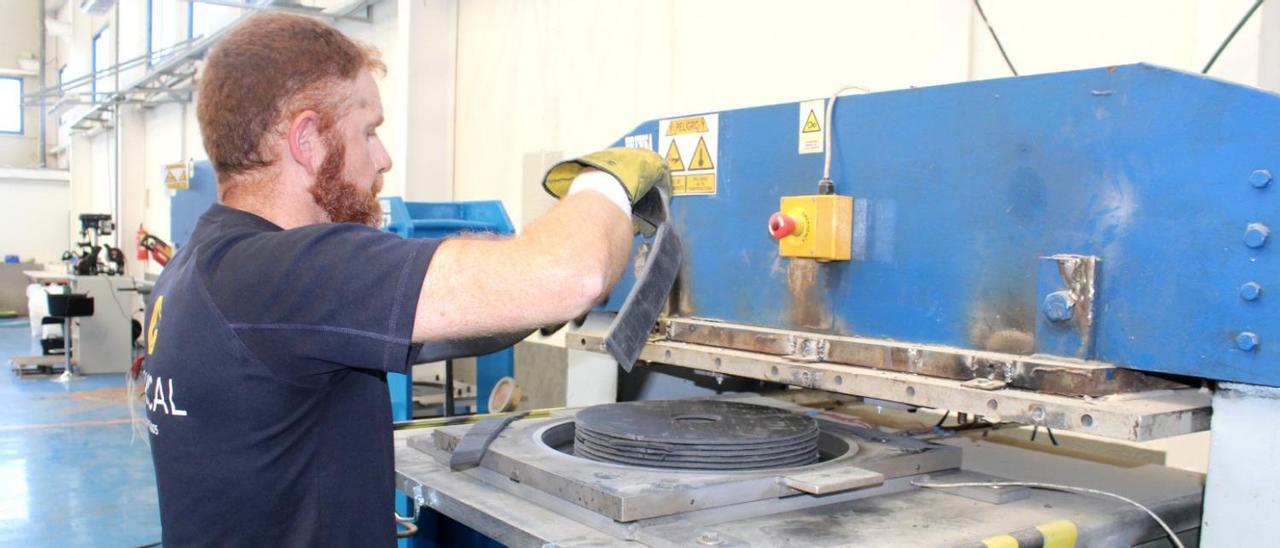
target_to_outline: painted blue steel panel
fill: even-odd
[[[405,238],[441,238],[466,232],[485,232],[508,235],[514,233],[514,227],[500,201],[448,202],[405,202],[401,197],[379,197],[383,212],[382,229]],[[397,545],[401,548],[429,546],[471,546],[478,547],[501,546],[497,542],[429,508],[423,508],[418,522],[419,532],[410,539],[399,539]],[[502,377],[513,376],[513,351],[509,348],[498,352],[477,357],[477,413],[488,413],[488,394]],[[387,373],[387,380],[391,398],[393,420],[399,421],[412,419],[412,380],[410,375]],[[413,500],[397,490],[396,499],[396,512],[405,517],[412,514]]]
[[[407,202],[398,196],[379,198],[383,213],[382,229],[405,238],[441,238],[466,232],[484,232],[507,235],[514,233],[514,227],[500,201],[446,202]],[[487,413],[487,395],[502,377],[513,376],[513,353],[510,348],[495,353],[477,357],[477,412]],[[399,421],[412,419],[412,381],[408,375],[388,372],[387,379],[391,396],[393,420]]]
[[[200,216],[217,200],[217,186],[215,173],[209,161],[204,160],[192,162],[188,188],[176,190],[170,200],[170,215],[171,221],[170,232],[171,240],[175,246],[180,247],[188,241]]]
[[[841,97],[835,109],[832,172],[839,193],[855,197],[854,261],[824,264],[780,258],[764,227],[782,195],[814,194],[822,167],[822,154],[798,154],[798,103],[719,112],[718,195],[675,197],[672,210],[688,251],[678,314],[756,325],[1004,351],[1033,343],[1043,295],[1036,282],[1039,258],[1062,253],[1099,256],[1099,292],[1095,306],[1094,358],[1136,369],[1275,386],[1280,385],[1280,315],[1268,312],[1268,285],[1280,282],[1279,241],[1254,249],[1244,243],[1247,224],[1280,225],[1280,198],[1258,169],[1280,174],[1280,97],[1258,90],[1148,65],[1126,66]],[[646,122],[628,135],[648,135],[631,141],[658,144],[657,122]],[[1259,299],[1241,299],[1240,286],[1252,280],[1264,288]],[[1245,331],[1256,334],[1261,343],[1249,352],[1237,347],[1237,338]],[[619,307],[634,278],[629,273],[609,301]]]

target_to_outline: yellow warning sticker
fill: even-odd
[[[171,189],[184,189],[189,188],[189,180],[187,167],[187,163],[177,163],[164,165],[164,183],[166,188]]]
[[[705,170],[714,169],[714,163],[709,152],[704,138],[700,137],[694,152],[693,158],[689,166],[689,170]]]
[[[675,175],[672,177],[673,189],[673,195],[682,195],[687,193],[687,175]]]
[[[718,139],[719,129],[718,114],[707,114],[659,121],[658,150],[665,151],[665,160],[672,173],[673,195],[713,195],[717,193]]]
[[[686,169],[678,149],[676,141],[673,139],[670,143],[665,158],[669,169],[673,172],[683,171]]]
[[[668,123],[666,130],[660,133],[669,136],[682,135],[708,132],[708,127],[705,116],[697,116],[670,120]]]
[[[704,174],[691,174],[687,176],[686,194],[716,194],[716,177],[715,173],[706,173]]]
[[[808,133],[819,132],[821,131],[819,122],[814,111],[810,110],[802,128],[802,133]]]
[[[798,137],[799,145],[798,150],[799,154],[807,154],[822,153],[824,149],[824,136],[825,100],[817,99],[799,103],[799,126]]]

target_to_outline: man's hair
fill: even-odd
[[[332,128],[347,97],[339,83],[354,81],[364,68],[377,73],[386,72],[376,50],[353,41],[331,26],[304,16],[272,13],[255,15],[230,30],[208,55],[198,90],[198,115],[204,146],[221,184],[237,176],[274,165],[279,159],[272,146],[278,126],[304,111],[317,111],[322,134]]]

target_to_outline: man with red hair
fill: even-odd
[[[266,13],[252,17],[228,33],[209,55],[198,91],[198,112],[204,145],[217,174],[219,197],[157,282],[148,306],[145,400],[166,545],[388,545],[394,542],[392,430],[386,372],[406,372],[416,360],[486,352],[538,327],[562,323],[583,313],[606,295],[625,267],[632,242],[631,205],[670,180],[662,159],[648,150],[611,149],[556,166],[543,184],[562,201],[515,237],[405,240],[373,228],[381,217],[376,195],[392,163],[376,132],[384,117],[374,74],[385,71],[374,52],[315,19]]]

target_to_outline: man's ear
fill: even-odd
[[[326,151],[319,132],[319,116],[315,111],[308,110],[295,115],[291,122],[286,136],[291,159],[311,176],[315,176],[323,161]]]

